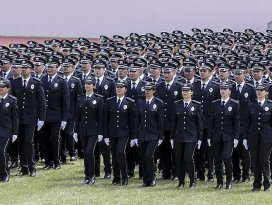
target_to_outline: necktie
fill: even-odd
[[[156,80],[153,80],[153,83],[156,84]]]
[[[100,80],[98,78],[96,82],[96,87],[99,87],[100,85]]]
[[[2,107],[3,98],[1,96],[0,101],[0,106]]]
[[[52,77],[50,75],[48,83],[49,85],[50,88],[52,84]]]
[[[65,77],[65,79],[68,83],[68,77]]]
[[[184,108],[187,112],[188,104],[188,103],[184,103]]]
[[[167,84],[167,87],[166,87],[168,91],[170,88],[170,84]]]
[[[190,80],[187,80],[188,85],[190,82]]]
[[[83,76],[83,81],[85,81],[86,77],[85,73]]]
[[[117,103],[118,107],[119,108],[121,104],[121,99],[119,98]]]
[[[36,74],[35,77],[38,78],[40,77]]]
[[[262,107],[262,103],[260,102],[258,102],[260,109]]]
[[[3,72],[3,78],[7,77],[6,76],[6,72]]]
[[[257,88],[260,83],[258,82],[256,82],[256,86]]]
[[[150,106],[148,99],[146,102],[146,110],[149,110],[149,104]]]
[[[225,103],[225,101],[222,101],[221,106],[221,110],[224,111]]]
[[[24,80],[23,83],[23,87],[26,88],[27,84],[26,85],[26,80]]]
[[[201,90],[204,91],[205,89],[206,84],[204,83],[203,82]]]
[[[238,83],[237,90],[240,94],[241,92],[241,85],[239,84]]]
[[[136,83],[134,81],[132,84],[132,89],[135,90],[136,88]]]

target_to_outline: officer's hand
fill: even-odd
[[[12,135],[12,143],[14,143],[17,139],[17,135]]]
[[[135,146],[135,142],[133,138],[130,142],[130,147],[134,147]]]
[[[208,146],[210,147],[211,145],[211,140],[209,139],[207,139]]]
[[[202,142],[199,140],[198,139],[197,145],[197,149],[200,149]]]
[[[76,133],[74,133],[73,136],[74,141],[77,142],[78,142],[78,134]]]
[[[171,148],[174,149],[174,140],[172,139],[170,140]]]
[[[234,148],[236,148],[239,142],[237,139],[234,139]]]
[[[103,135],[98,135],[98,142],[101,142],[103,139]]]
[[[109,146],[109,142],[110,142],[109,138],[105,138],[104,141],[107,146]]]
[[[37,131],[38,131],[43,127],[44,123],[44,121],[42,121],[38,120],[37,125]]]
[[[134,139],[135,144],[138,148],[138,139]]]
[[[243,144],[246,150],[248,150],[248,146],[247,139],[244,139],[243,142]]]
[[[158,143],[158,147],[159,146],[162,144],[163,140],[159,139]]]
[[[64,130],[66,126],[67,122],[63,121],[61,123],[61,129]]]

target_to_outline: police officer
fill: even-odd
[[[12,58],[7,55],[2,55],[0,58],[2,62],[3,66],[2,64],[0,74],[2,78],[7,79],[11,78],[13,75],[13,73],[11,69],[12,62]]]
[[[69,112],[69,104],[70,100],[68,87],[67,83],[64,78],[60,77],[57,73],[59,64],[59,61],[55,57],[51,57],[48,61],[47,66],[48,70],[48,74],[41,79],[45,91],[46,99],[46,119],[43,128],[42,127],[43,134],[41,143],[43,148],[43,152],[45,155],[45,165],[42,169],[48,169],[53,167],[53,164],[55,169],[60,169],[59,149],[60,145],[59,137],[60,129],[64,130],[66,126]]]
[[[174,108],[172,116],[171,144],[172,148],[175,150],[177,174],[179,182],[178,184],[178,188],[184,188],[185,180],[185,172],[187,169],[189,173],[190,183],[189,188],[193,188],[196,186],[195,177],[194,153],[196,145],[199,150],[202,142],[203,135],[203,131],[202,112],[200,102],[192,100],[193,90],[193,84],[184,84],[182,87],[182,94],[183,100],[179,100],[174,103]]]
[[[114,185],[119,184],[124,185],[128,185],[128,178],[126,158],[126,147],[129,139],[134,139],[134,135],[135,133],[134,129],[135,125],[135,105],[134,100],[124,95],[127,89],[127,84],[124,82],[117,81],[116,86],[116,96],[110,98],[106,101],[105,110],[105,133],[104,135],[106,144],[110,141],[112,157],[113,165],[113,169],[114,177],[112,183]],[[121,173],[122,181],[120,178],[120,172]]]
[[[92,64],[92,68],[94,69],[95,78],[96,82],[95,89],[95,93],[99,94],[99,95],[103,96],[104,99],[107,99],[113,96],[115,96],[116,93],[115,88],[115,83],[114,79],[107,77],[104,75],[106,70],[107,64],[106,62],[100,59],[95,59]],[[98,141],[98,149],[96,153],[96,161],[97,161],[96,165],[96,169],[100,170],[99,169],[98,165],[100,165],[100,160],[99,153],[102,154],[104,165],[104,169],[105,173],[104,178],[107,179],[111,178],[111,167],[110,150],[109,146],[106,145],[104,140],[100,141],[99,139]],[[98,173],[100,172],[96,171],[97,173],[95,174],[100,174]]]
[[[248,137],[246,136],[248,132],[247,128],[248,118],[247,119],[248,111],[248,107],[251,102],[255,101],[256,97],[256,92],[255,94],[254,86],[250,84],[245,82],[245,73],[246,67],[241,66],[237,65],[235,70],[233,70],[235,82],[232,86],[231,93],[231,98],[239,101],[240,109],[240,127],[239,142],[237,147],[233,149],[232,159],[233,163],[233,181],[236,183],[241,182],[239,181],[245,182],[249,181],[250,178],[249,174],[250,164],[250,154],[248,148],[244,144],[244,139]],[[242,160],[242,173],[241,175],[240,162]]]
[[[9,172],[7,154],[6,152],[7,146],[10,140],[13,142],[17,139],[19,124],[18,110],[17,103],[17,99],[13,96],[8,94],[10,90],[10,82],[5,79],[0,81],[0,119],[1,117],[0,124],[0,174],[0,178],[2,182],[8,182],[9,180]]]
[[[214,79],[212,75],[213,67],[209,62],[203,62],[200,66],[199,70],[200,74],[200,81],[193,83],[194,89],[193,99],[201,103],[202,113],[202,121],[206,123],[203,124],[203,142],[201,147],[195,151],[195,162],[196,166],[197,178],[201,181],[205,181],[205,159],[208,163],[208,180],[212,182],[213,180],[213,156],[211,147],[207,145],[207,138],[209,131],[211,119],[211,105],[213,101],[220,98],[219,89],[218,83],[214,82]]]
[[[175,70],[174,72],[175,66],[171,63],[164,63],[162,67],[163,67],[163,76],[166,82],[162,82],[157,85],[156,88],[157,91],[156,96],[164,102],[164,139],[159,149],[162,166],[162,179],[168,179],[175,178],[174,160],[174,156],[171,148],[170,139],[170,132],[172,128],[172,121],[173,103],[176,101],[181,99],[181,84],[174,80]]]
[[[66,58],[63,63],[62,66],[64,74],[64,78],[67,82],[69,90],[70,98],[70,106],[69,113],[67,121],[67,124],[64,130],[61,130],[61,158],[63,163],[67,162],[66,161],[66,151],[68,151],[70,157],[70,161],[74,161],[77,160],[77,159],[73,137],[73,132],[75,120],[76,110],[76,108],[78,96],[82,95],[82,88],[80,79],[72,75],[74,71],[75,62],[72,60],[68,58]]]
[[[154,161],[154,153],[157,146],[160,146],[163,140],[164,117],[163,102],[158,98],[153,96],[156,89],[154,83],[146,83],[144,89],[145,87],[145,100],[138,101],[136,109],[136,135],[134,140],[131,140],[131,146],[139,145],[140,150],[139,154],[140,154],[142,166],[143,184],[144,187],[152,186],[156,186],[156,180],[154,170],[155,170]]]
[[[20,165],[21,169],[18,175],[21,176],[29,174],[34,177],[36,174],[34,155],[34,132],[37,124],[39,130],[43,125],[45,120],[46,108],[46,104],[44,90],[41,82],[39,79],[31,77],[31,73],[34,66],[29,60],[21,60],[22,77],[16,79],[12,81],[12,85],[11,94],[18,98],[19,118],[19,133],[17,142],[20,159]]]
[[[84,166],[85,178],[83,183],[93,185],[95,182],[95,165],[94,152],[97,141],[103,141],[103,114],[104,110],[103,108],[104,104],[102,96],[94,93],[94,89],[96,81],[92,78],[87,78],[85,81],[85,86],[86,94],[80,96],[77,103],[76,116],[74,131],[73,137],[76,142],[78,141],[78,138],[80,138],[84,155]]]
[[[252,191],[260,191],[262,184],[262,176],[263,180],[264,191],[270,191],[270,176],[271,174],[269,165],[270,163],[269,161],[271,153],[272,143],[272,132],[271,134],[272,120],[271,118],[272,114],[272,101],[266,99],[268,86],[264,84],[256,86],[257,101],[250,103],[248,112],[249,114],[248,122],[249,122],[248,128],[247,139],[250,149],[252,159],[254,174],[254,178],[253,187]]]
[[[211,109],[211,128],[210,133],[207,140],[209,145],[213,146],[215,161],[215,171],[217,180],[217,184],[216,189],[222,189],[223,185],[222,160],[223,160],[225,165],[226,181],[226,189],[228,190],[232,188],[232,155],[233,147],[236,148],[238,144],[239,140],[240,125],[240,121],[239,102],[230,98],[231,86],[227,83],[220,84],[220,89],[221,99],[216,100],[212,102]]]

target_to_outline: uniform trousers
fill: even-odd
[[[10,140],[9,138],[0,137],[0,177],[4,177],[9,175],[8,160],[7,155],[7,151],[6,153],[8,145],[8,144]]]

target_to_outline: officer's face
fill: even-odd
[[[234,76],[235,81],[239,83],[243,82],[245,78],[245,75],[242,73],[235,73]]]
[[[254,70],[253,73],[253,77],[255,80],[259,80],[262,79],[263,75],[263,71],[258,70]]]
[[[93,92],[94,88],[94,87],[93,83],[85,83],[85,88],[86,92]]]
[[[62,66],[64,74],[68,75],[73,72],[74,69],[72,65],[65,65],[63,66]]]
[[[103,74],[104,76],[105,68],[101,67],[95,67],[94,69],[96,78],[97,77],[101,77]]]
[[[112,69],[116,69],[118,64],[117,63],[116,61],[111,61],[111,65]]]
[[[12,66],[12,69],[14,76],[19,76],[20,75],[22,70],[20,66]]]
[[[9,70],[11,66],[11,64],[9,63],[3,63],[2,68],[1,66],[2,70],[2,71],[6,72],[9,71]]]
[[[86,62],[82,62],[81,64],[83,73],[84,72],[88,72],[89,71],[91,67],[90,63]]]
[[[193,69],[194,70],[186,71],[185,70],[184,75],[187,80],[191,80],[194,76],[195,74],[195,70]]]
[[[172,81],[175,74],[175,72],[173,71],[169,71],[171,72],[163,72],[163,76],[166,82],[168,82]]]
[[[265,99],[265,98],[268,93],[267,91],[263,90],[256,90],[256,94],[258,99],[262,100]]]
[[[206,69],[200,69],[200,78],[203,80],[208,79],[211,75],[211,74],[210,70]]]
[[[119,68],[118,71],[118,77],[123,78],[124,78],[128,75],[128,71],[127,68]]]
[[[151,77],[156,78],[159,76],[160,76],[160,70],[161,69],[157,68],[150,67],[150,71]]]
[[[125,94],[127,89],[125,88],[127,87],[121,86],[117,86],[116,88],[116,92],[117,96],[124,96]]]
[[[136,81],[139,77],[139,72],[137,71],[130,71],[129,74],[129,78],[130,76],[131,80]]]
[[[47,69],[49,76],[53,76],[57,73],[57,69],[58,70],[56,65],[48,65],[48,71]]]
[[[191,99],[193,94],[193,91],[191,90],[182,90],[182,95],[183,99]]]
[[[230,75],[229,71],[221,71],[223,70],[219,71],[219,77],[221,80],[225,80],[228,79],[229,75]]]
[[[37,74],[41,74],[43,71],[45,67],[43,66],[45,65],[39,64],[34,64],[34,72]]]
[[[10,88],[6,87],[0,87],[0,95],[3,96],[4,96],[9,93]]]
[[[222,98],[228,98],[229,97],[231,92],[230,89],[226,88],[227,89],[223,88],[220,88],[220,93]]]
[[[61,49],[64,56],[66,56],[70,55],[70,50],[71,49],[63,48]]]
[[[155,90],[153,89],[145,89],[145,96],[148,98],[152,97],[153,95],[154,97]]]
[[[31,72],[31,68],[29,67],[22,67],[22,72],[21,73],[23,77],[27,77],[30,76]]]

